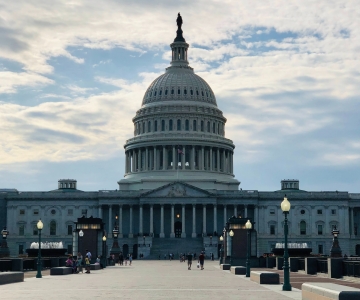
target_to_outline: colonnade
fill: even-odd
[[[123,205],[107,205],[109,210],[108,232],[112,232],[114,224],[114,220],[113,211],[118,217],[119,237],[123,237]],[[212,232],[218,232],[218,224],[217,220],[218,212],[218,204],[201,204],[202,208],[202,230],[201,234],[206,237],[207,233],[206,231],[207,225],[207,216],[208,206],[213,206],[213,225]],[[224,221],[224,227],[227,220],[233,215],[237,216],[238,204],[234,205],[223,205]],[[165,216],[164,208],[165,204],[155,204],[160,207],[160,229],[159,238],[165,238],[165,218],[169,219],[169,216]],[[191,237],[197,237],[199,232],[196,232],[196,204],[192,204],[192,228]],[[150,213],[149,228],[150,237],[154,235],[154,204],[149,204]],[[142,235],[144,231],[143,213],[144,209],[142,204],[139,205],[139,229],[136,234]],[[171,206],[171,213],[170,217],[171,221],[171,226],[170,237],[175,237],[175,230],[174,226],[175,222],[175,209],[174,211],[175,204],[166,204]],[[133,225],[133,205],[129,205],[130,208],[129,213],[129,230],[128,237],[132,238],[134,236]],[[186,237],[185,222],[186,211],[185,208],[186,204],[181,204],[181,210],[182,230],[181,237]],[[248,205],[240,205],[244,213],[244,218],[248,218]],[[227,216],[228,208],[232,206],[233,208],[233,214]],[[99,206],[99,218],[102,218],[103,212],[102,206]],[[255,208],[255,220],[257,220],[256,207]],[[118,207],[118,210],[113,210],[114,206]],[[222,231],[221,227],[220,231]]]
[[[226,149],[217,147],[205,146],[198,146],[188,145],[180,147],[173,145],[167,146],[151,146],[128,150],[125,154],[125,174],[142,171],[159,170],[201,170],[221,172],[229,174],[233,174],[233,151]]]

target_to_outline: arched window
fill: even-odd
[[[50,224],[50,235],[56,235],[56,223],[55,221],[51,221]]]
[[[172,96],[174,93],[174,89],[172,89],[171,92]]]
[[[199,95],[199,91],[197,89],[196,91],[196,95],[198,96]]]
[[[190,93],[192,96],[193,94],[193,90],[191,88]]]
[[[208,120],[207,125],[207,132],[210,132],[210,122]]]
[[[201,92],[202,96],[204,96],[204,92],[202,90]]]
[[[186,120],[185,123],[185,130],[188,131],[189,131],[189,120]]]
[[[157,132],[158,127],[158,123],[156,119],[154,122],[154,131]]]
[[[151,121],[148,121],[148,130],[146,131],[151,132]]]
[[[161,131],[165,131],[165,120],[162,120],[161,123]]]
[[[188,94],[187,93],[186,87],[184,90],[184,95]]]
[[[173,121],[171,118],[169,121],[169,131],[172,131],[173,129]]]
[[[213,124],[213,133],[215,133],[215,128],[216,124],[214,122]]]
[[[145,122],[144,121],[142,125],[143,129],[142,127],[142,133],[145,133]]]
[[[168,94],[168,90],[166,88],[165,93],[166,96]]]
[[[197,121],[195,120],[193,120],[193,131],[197,131]]]
[[[305,221],[301,221],[300,224],[300,235],[306,235],[306,223]]]
[[[181,129],[181,121],[179,118],[177,121],[177,130],[180,131]]]
[[[217,130],[217,134],[220,134],[220,124],[218,122]]]
[[[180,95],[181,91],[180,92],[180,88],[178,88],[178,95]]]
[[[137,123],[137,134],[140,134],[140,125],[141,124]]]
[[[163,95],[162,94],[162,90],[159,91],[159,96]]]
[[[156,96],[157,92],[155,89],[154,96]]]
[[[203,133],[204,129],[204,121],[201,121],[201,130]]]

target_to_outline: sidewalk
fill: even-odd
[[[118,299],[200,299],[241,299],[255,300],[272,299],[276,300],[301,299],[301,292],[295,289],[290,292],[281,292],[281,285],[271,286],[260,285],[250,281],[242,276],[236,276],[227,271],[220,271],[218,261],[205,261],[205,270],[196,269],[196,263],[191,270],[187,270],[187,263],[181,263],[177,260],[167,261],[133,261],[133,266],[122,266],[108,267],[103,270],[93,271],[89,274],[77,274],[62,276],[52,276],[46,275],[40,279],[27,277],[23,283],[17,283],[0,286],[0,299],[48,299],[53,300],[62,299]]]

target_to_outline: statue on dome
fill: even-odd
[[[182,18],[179,12],[178,15],[178,16],[176,20],[177,24],[179,30],[181,30],[181,27],[183,23]]]

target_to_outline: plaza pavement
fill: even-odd
[[[181,263],[177,260],[169,261],[162,260],[152,261],[133,261],[133,266],[122,266],[108,267],[103,270],[93,271],[89,274],[77,274],[62,276],[49,276],[46,270],[42,279],[30,278],[28,273],[24,282],[5,285],[0,285],[0,299],[45,299],[49,300],[66,299],[169,299],[218,299],[245,299],[249,300],[266,299],[272,300],[301,299],[301,290],[295,289],[290,292],[281,292],[282,285],[259,285],[240,275],[235,276],[228,271],[220,271],[218,261],[205,261],[205,270],[196,269],[196,264],[193,264],[192,270],[187,270],[187,263]]]

